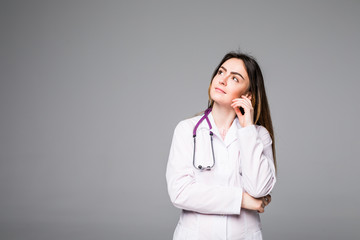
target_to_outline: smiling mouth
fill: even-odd
[[[215,90],[224,94],[226,94],[222,89],[216,88],[215,89]]]

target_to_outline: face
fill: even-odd
[[[233,99],[238,98],[242,95],[247,95],[250,84],[249,78],[242,59],[232,58],[223,63],[219,69],[217,73],[213,79],[210,88],[210,95],[211,99],[213,99],[215,103],[226,106],[230,107]]]

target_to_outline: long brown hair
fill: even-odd
[[[226,54],[218,65],[213,73],[208,92],[209,98],[208,107],[212,107],[214,103],[210,96],[210,88],[213,80],[222,64],[228,60],[234,58],[239,59],[243,61],[250,81],[249,91],[252,96],[251,100],[254,111],[254,124],[260,125],[266,128],[268,131],[272,140],[272,146],[275,169],[277,169],[276,158],[275,145],[275,141],[273,128],[270,111],[269,105],[267,99],[264,83],[263,76],[260,68],[254,57],[240,52],[235,52],[233,51]]]

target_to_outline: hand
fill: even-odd
[[[264,212],[264,208],[271,202],[271,195],[268,195],[264,197],[259,198],[255,198],[249,195],[248,193],[244,192],[243,194],[242,203],[241,207],[250,210],[255,210],[259,212],[259,213],[263,213]]]
[[[248,96],[242,95],[241,98],[237,98],[232,100],[233,103],[231,105],[233,108],[238,118],[239,122],[242,127],[247,127],[245,126],[253,125],[253,121],[254,111],[251,101],[251,96],[249,93]],[[242,115],[240,110],[239,107],[242,107],[244,110],[244,115]]]
[[[261,198],[263,202],[262,204],[264,207],[268,205],[271,201],[271,195],[269,194],[267,195],[266,196]]]

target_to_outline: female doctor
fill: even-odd
[[[174,239],[189,239],[198,240],[225,239],[229,240],[242,239],[262,239],[261,227],[259,215],[271,201],[270,193],[276,181],[276,170],[274,138],[272,123],[261,70],[254,58],[245,54],[236,52],[227,53],[215,70],[208,90],[209,98],[208,108],[202,115],[181,121],[176,127],[174,132],[167,166],[166,175],[168,190],[172,203],[182,210],[180,218],[174,233]]]

